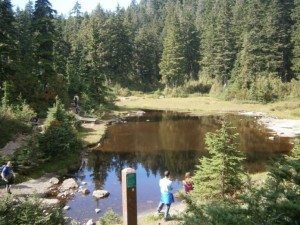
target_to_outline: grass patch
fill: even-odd
[[[27,124],[17,121],[19,120],[13,119],[7,119],[0,116],[0,148],[4,147],[8,142],[12,140],[14,136],[18,133],[29,133],[31,129]]]
[[[79,139],[81,139],[83,143],[83,147],[87,147],[93,145],[94,145],[100,141],[105,132],[107,128],[107,124],[105,123],[101,123],[103,124],[82,124],[82,126],[79,130]]]
[[[147,215],[144,217],[143,217],[142,221],[139,222],[139,224],[155,223],[155,224],[161,221],[164,221],[164,213],[160,213],[158,214],[151,214]],[[171,214],[167,219],[167,221],[173,221],[173,222],[177,221],[177,222],[181,220],[181,219],[180,215],[173,215]]]
[[[230,112],[239,112],[243,111],[254,112],[260,112],[265,113],[271,116],[282,118],[293,118],[298,117],[299,101],[294,100],[292,101],[283,101],[272,103],[266,104],[262,104],[257,102],[247,101],[227,101],[219,99],[213,97],[203,96],[191,96],[187,98],[163,98],[155,97],[152,95],[146,95],[142,97],[136,96],[132,96],[125,99],[122,99],[116,103],[117,106],[125,110],[128,109],[146,109],[167,110],[187,112],[206,114]]]
[[[165,215],[161,213],[157,215],[149,215],[145,216],[145,219],[144,217],[143,222],[151,223],[153,222],[157,222],[161,220],[163,220],[164,216]]]
[[[99,218],[99,224],[102,225],[111,225],[120,224],[122,223],[122,219],[114,212],[111,210],[110,210],[106,212],[103,216]]]

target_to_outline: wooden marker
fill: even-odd
[[[122,170],[122,190],[123,210],[123,225],[137,225],[137,207],[136,186],[136,172],[134,169],[130,168],[126,168]]]

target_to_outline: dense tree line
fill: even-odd
[[[47,107],[55,101],[55,95],[65,102],[76,94],[80,94],[88,106],[97,106],[105,101],[110,87],[118,86],[132,90],[148,91],[161,90],[184,93],[203,93],[208,92],[221,94],[228,99],[243,99],[265,101],[271,101],[275,98],[299,97],[300,57],[299,13],[300,1],[294,0],[142,0],[138,3],[133,0],[130,6],[126,9],[118,7],[115,11],[104,11],[99,4],[91,13],[83,13],[78,0],[68,16],[58,15],[48,0],[29,1],[25,8],[14,11],[10,0],[0,0],[0,82],[3,90],[5,81],[11,86],[11,100],[20,95],[36,109]]]

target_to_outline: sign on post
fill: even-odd
[[[123,225],[137,225],[137,207],[136,186],[136,172],[134,169],[130,168],[126,168],[122,170],[122,190],[123,210]]]

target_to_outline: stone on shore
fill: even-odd
[[[94,225],[95,224],[91,218],[86,224],[87,225]]]
[[[60,202],[58,199],[44,199],[46,198],[42,199],[42,204],[46,206],[53,207],[58,206]]]
[[[62,209],[67,210],[71,209],[69,208],[71,207],[67,205]]]
[[[75,179],[71,178],[64,180],[61,186],[60,187],[61,190],[67,190],[71,189],[78,188],[78,185]]]
[[[49,180],[49,184],[50,183],[54,185],[58,184],[59,183],[59,179],[55,177],[53,177]]]

